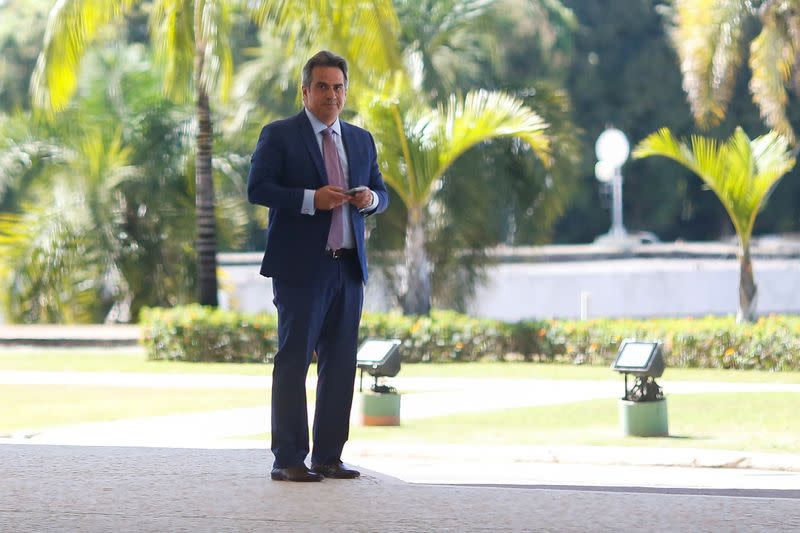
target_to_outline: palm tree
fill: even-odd
[[[785,137],[774,131],[751,140],[740,127],[725,143],[699,136],[691,136],[691,146],[677,140],[668,129],[663,128],[644,139],[633,151],[634,159],[657,155],[673,159],[696,173],[717,196],[728,213],[739,239],[739,250],[740,272],[738,321],[755,321],[757,289],[754,279],[750,254],[750,243],[756,216],[764,206],[769,196],[783,175],[793,168],[795,161],[788,148],[788,142]]]
[[[24,113],[0,119],[0,205],[4,215],[0,225],[0,273],[6,320],[29,322],[75,322],[135,319],[141,307],[193,302],[197,276],[193,259],[194,229],[185,221],[194,217],[194,187],[185,170],[189,164],[186,147],[192,144],[191,107],[174,104],[162,96],[162,82],[145,47],[136,44],[124,47],[114,45],[89,53],[81,74],[81,92],[68,109],[47,121]],[[246,227],[246,200],[234,179],[225,180],[230,163],[217,155],[214,160],[220,247],[237,246]]]
[[[383,42],[385,58],[403,57],[403,63],[385,60],[385,68],[377,70],[357,54],[349,54],[353,83],[359,84],[350,95],[357,117],[375,136],[384,177],[406,208],[405,241],[406,263],[400,266],[401,289],[398,297],[405,313],[427,313],[431,304],[431,263],[426,247],[431,245],[430,231],[434,221],[441,221],[448,208],[434,198],[445,174],[466,150],[500,136],[518,138],[545,160],[549,160],[549,139],[544,133],[546,122],[517,99],[501,92],[473,91],[465,97],[455,93],[454,83],[487,78],[483,66],[490,61],[490,54],[481,46],[493,38],[480,23],[492,15],[493,4],[484,0],[446,0],[442,2],[398,0],[394,4],[403,23],[403,33]],[[243,92],[241,109],[257,111],[265,106],[259,101],[270,87],[285,91],[297,56],[307,55],[290,50],[284,58],[277,58],[269,46],[272,38],[267,31],[257,57],[239,72],[244,81],[263,69],[256,65],[274,65],[267,70],[273,80],[261,79],[262,90],[252,91],[253,82],[243,83],[251,89]],[[547,11],[563,7],[555,0],[532,2]],[[292,40],[297,50],[310,45],[307,39]],[[237,117],[237,125],[247,118],[244,112]]]
[[[380,148],[384,180],[391,186],[406,207],[407,213],[404,263],[401,278],[401,304],[405,314],[428,314],[431,306],[431,267],[426,249],[426,231],[431,209],[436,210],[437,206],[431,202],[432,195],[441,184],[444,174],[461,155],[478,144],[502,137],[514,137],[519,139],[544,161],[549,162],[550,146],[545,130],[548,126],[537,114],[517,99],[504,93],[480,90],[470,92],[464,97],[452,95],[445,104],[432,108],[413,97],[414,91],[403,89],[400,83],[394,97],[379,93],[359,99],[359,113],[367,128],[373,133]]]
[[[3,267],[8,286],[6,307],[12,320],[27,322],[95,322],[101,320],[107,308],[103,301],[104,279],[119,278],[114,259],[120,248],[114,245],[112,225],[108,219],[111,211],[106,207],[113,197],[115,185],[128,178],[130,150],[122,146],[119,130],[109,138],[99,131],[90,129],[75,139],[72,146],[64,147],[65,159],[60,172],[50,178],[51,190],[39,195],[40,205],[26,206],[21,214],[6,214],[0,222],[0,248],[3,252]],[[126,289],[116,284],[122,293]]]
[[[397,31],[397,22],[390,0],[376,0],[366,3],[355,0],[267,0],[248,2],[233,0],[153,0],[150,21],[151,40],[164,73],[164,89],[166,94],[179,101],[193,97],[197,124],[195,166],[196,198],[196,221],[199,293],[199,303],[206,305],[217,306],[215,195],[212,176],[212,146],[213,128],[210,99],[216,92],[224,100],[229,90],[233,69],[231,52],[229,47],[233,10],[240,7],[251,13],[255,23],[272,25],[292,42],[301,37],[310,41],[317,37],[322,41],[342,44],[344,50],[378,66],[400,64],[392,49],[384,46]],[[81,59],[89,45],[103,28],[123,20],[135,5],[142,4],[145,0],[64,0],[56,3],[50,13],[44,45],[31,81],[31,89],[35,106],[52,111],[61,111],[75,91]]]
[[[795,133],[787,117],[788,88],[799,94],[797,80],[800,55],[800,20],[799,3],[795,0],[768,0],[754,1],[732,0],[675,0],[671,13],[671,37],[679,56],[684,85],[695,119],[702,125],[715,125],[723,119],[732,96],[737,72],[745,58],[745,42],[749,26],[754,22],[760,26],[760,32],[749,44],[749,67],[752,73],[750,90],[765,122],[792,142],[796,142]]]

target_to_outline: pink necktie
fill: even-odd
[[[329,127],[321,132],[323,136],[322,147],[323,158],[329,185],[333,185],[346,189],[346,181],[344,177],[337,149],[333,137],[333,130]],[[344,241],[344,208],[348,207],[348,203],[341,206],[337,207],[332,210],[332,220],[327,243],[328,248],[332,250],[337,250],[343,247]]]

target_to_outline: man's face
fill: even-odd
[[[338,67],[318,66],[312,69],[310,86],[302,88],[304,104],[306,108],[325,124],[329,126],[335,121],[344,106],[346,98],[346,90],[343,72]]]

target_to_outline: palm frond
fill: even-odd
[[[786,17],[786,24],[790,41],[793,49],[796,50],[800,50],[800,13],[791,10]],[[800,87],[800,65],[796,62],[793,67],[793,83],[794,87]]]
[[[103,318],[99,295],[102,289],[102,274],[105,267],[102,255],[94,244],[92,228],[87,216],[88,210],[79,195],[67,188],[57,187],[48,205],[39,207],[27,206],[23,215],[1,217],[0,222],[0,271],[8,288],[3,294],[5,310],[9,319],[20,322],[91,322]]]
[[[633,158],[642,158],[657,155],[668,157],[686,166],[695,164],[690,152],[685,145],[679,142],[668,128],[661,128],[644,139],[635,147],[632,153]]]
[[[751,44],[750,65],[752,76],[750,87],[754,99],[766,124],[787,137],[790,141],[794,141],[794,132],[786,115],[786,108],[788,100],[786,85],[791,76],[791,72],[795,62],[795,54],[787,28],[783,22],[775,17],[767,17],[761,32]]]
[[[664,128],[644,139],[633,151],[634,159],[657,155],[668,157],[682,164],[697,174],[717,196],[729,215],[743,246],[747,246],[751,237],[756,216],[781,177],[794,166],[795,160],[788,148],[788,139],[774,131],[751,141],[742,129],[738,128],[727,142],[720,144],[717,140],[698,136],[692,136],[691,148],[675,139],[669,130]]]
[[[189,101],[193,93],[195,48],[194,28],[195,2],[191,0],[158,0],[154,3],[150,21],[150,32],[157,62],[164,70],[164,86],[166,94],[171,98],[177,101],[184,102]]]
[[[199,18],[200,35],[195,35],[196,46],[203,52],[203,65],[202,70],[199,74],[201,83],[209,94],[218,86],[222,100],[227,100],[232,82],[233,76],[233,62],[230,43],[232,23],[231,16],[231,2],[222,0],[197,0],[195,9],[201,9],[200,13],[195,15]]]
[[[412,185],[416,183],[414,166],[407,163],[411,160],[410,147],[414,138],[409,139],[409,132],[415,130],[409,124],[418,122],[418,109],[403,105],[398,98],[388,98],[377,91],[365,91],[359,99],[359,117],[362,123],[373,135],[381,155],[380,163],[384,181],[397,192],[402,202],[408,206],[414,204],[414,193]]]
[[[724,116],[727,105],[732,95],[736,72],[742,61],[743,26],[749,14],[746,3],[739,0],[675,0],[670,36],[679,55],[684,87],[695,119],[702,125],[712,125],[718,123]]]
[[[132,148],[124,144],[121,127],[116,129],[109,137],[105,132],[89,129],[77,140],[75,150],[76,156],[71,164],[74,173],[80,175],[80,180],[102,196],[106,196],[123,181],[130,176],[130,161]]]
[[[538,114],[529,108],[520,100],[506,93],[494,91],[479,90],[469,92],[463,100],[452,94],[446,106],[440,105],[437,110],[439,128],[437,145],[443,149],[439,151],[438,163],[442,172],[465,151],[482,142],[501,137],[515,137],[525,142],[545,164],[551,164],[550,139],[545,133],[548,125]],[[439,178],[440,173],[432,178]]]
[[[519,100],[504,93],[481,90],[469,93],[464,97],[451,96],[447,104],[431,109],[408,97],[387,98],[377,95],[360,107],[365,124],[373,133],[381,146],[384,178],[395,190],[408,208],[415,208],[426,204],[439,179],[460,155],[476,145],[499,137],[515,137],[531,148],[533,153],[548,165],[550,161],[550,141],[545,132],[547,125],[543,119]]]
[[[290,51],[299,46],[302,51],[312,46],[330,47],[348,59],[354,72],[364,73],[368,71],[381,72],[392,72],[402,68],[400,53],[396,46],[399,29],[399,23],[391,0],[371,0],[366,2],[357,0],[266,0],[252,4],[252,13],[257,25],[269,24],[286,37],[286,44]]]
[[[754,177],[754,185],[755,195],[758,200],[754,210],[754,214],[761,210],[782,177],[795,167],[796,159],[792,156],[789,139],[777,132],[773,131],[753,140],[751,144],[755,162]],[[750,225],[756,220],[754,215]]]
[[[31,91],[33,103],[38,108],[57,111],[62,109],[66,106],[76,87],[81,58],[85,50],[103,27],[122,18],[136,0],[58,0],[50,11],[43,46],[31,79]]]
[[[26,181],[26,177],[35,166],[37,162],[46,159],[52,162],[62,162],[66,155],[62,148],[45,140],[27,140],[4,147],[0,147],[0,200],[1,202],[7,190],[12,189],[20,192],[26,189],[31,183],[27,182],[22,185],[21,181]]]

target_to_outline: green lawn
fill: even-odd
[[[668,395],[669,438],[621,438],[618,426],[617,403],[615,399],[596,400],[562,405],[521,408],[474,414],[460,414],[434,418],[403,421],[401,427],[353,427],[350,436],[355,440],[390,440],[394,442],[422,442],[509,445],[544,445],[551,444],[718,448],[722,449],[800,453],[800,393],[755,393]]]
[[[511,409],[487,413],[453,415],[428,419],[403,421],[401,428],[352,428],[352,439],[422,442],[492,444],[541,444],[682,446],[800,453],[800,393],[756,393],[668,395],[670,438],[623,438],[619,436],[616,400],[612,399],[562,405]],[[160,389],[115,387],[29,385],[0,385],[0,393],[6,401],[0,412],[0,436],[22,429],[33,429],[80,423],[251,406],[268,406],[269,390]],[[0,370],[112,372],[142,372],[168,374],[228,374],[265,376],[271,374],[272,365],[168,362],[146,361],[143,352],[104,350],[8,350],[0,353]],[[406,377],[456,378],[609,380],[622,383],[622,377],[604,367],[596,367],[526,363],[454,363],[404,365],[400,375]],[[711,381],[777,383],[800,383],[800,373],[784,373],[683,369],[668,369],[661,381],[668,391],[669,381]],[[313,391],[309,391],[309,401],[313,403]]]
[[[480,413],[472,413],[403,421],[400,427],[351,427],[350,438],[355,441],[389,441],[393,443],[418,443],[494,445],[569,445],[714,448],[731,450],[800,453],[800,410],[796,409],[800,401],[800,393],[751,393],[729,394],[701,394],[669,395],[668,400],[669,438],[622,437],[618,426],[617,399],[594,400],[561,405],[519,408]],[[243,439],[269,440],[269,433],[239,437]]]
[[[0,437],[24,429],[36,429],[73,424],[182,413],[210,411],[229,408],[265,406],[269,403],[269,389],[167,389],[47,385],[0,385],[0,392],[5,406],[0,410]]]
[[[197,363],[162,361],[148,361],[143,352],[118,351],[44,350],[0,351],[0,370],[35,371],[131,372],[177,374],[206,374],[271,375],[272,366],[267,364],[207,363]],[[506,379],[618,380],[621,376],[604,366],[582,366],[561,364],[479,362],[475,363],[423,364],[407,364],[402,367],[399,377],[483,378]],[[800,372],[772,372],[667,368],[662,381],[705,381],[783,383],[800,383]]]
[[[14,350],[0,351],[0,371],[57,371],[155,373],[174,374],[228,374],[262,376],[271,375],[272,365],[249,363],[245,364],[233,363],[196,363],[172,361],[147,361],[144,351],[113,351],[69,349],[71,350]]]

